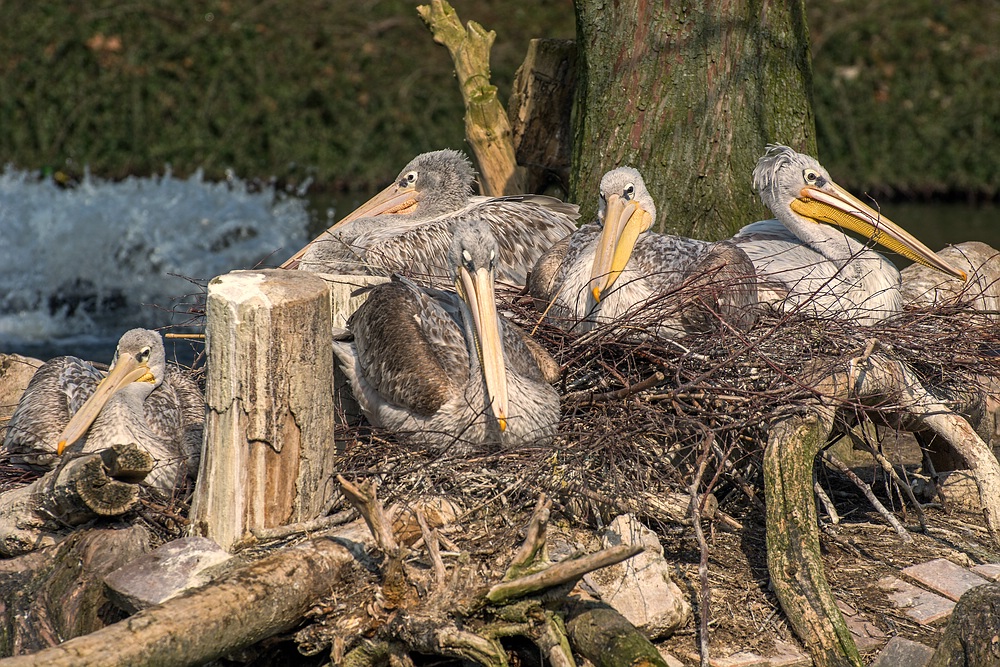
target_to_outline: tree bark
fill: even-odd
[[[40,550],[21,557],[0,562],[0,621],[0,655],[10,655],[42,650],[62,641],[98,630],[120,617],[109,605],[104,584],[104,576],[149,550],[149,536],[142,526],[128,526],[123,528],[106,528],[77,531],[56,547]]]
[[[722,3],[575,0],[579,67],[574,128],[574,155],[569,198],[581,205],[581,221],[595,220],[600,178],[607,170],[628,164],[639,169],[658,209],[657,229],[700,238],[725,238],[747,223],[767,216],[750,188],[751,172],[767,142],[779,142],[815,155],[815,129],[810,97],[811,71],[803,0],[764,2],[750,0]]]
[[[613,609],[599,602],[580,603],[568,616],[566,624],[567,633],[575,650],[585,657],[597,667],[616,667],[620,665],[628,665],[634,667],[665,667],[666,663],[654,645],[626,619]]]
[[[1000,583],[994,583],[972,589],[961,596],[949,620],[943,635],[927,667],[986,667],[1000,664],[1000,640],[997,629],[1000,622]]]
[[[162,667],[201,664],[250,645],[294,626],[317,599],[330,592],[343,571],[354,560],[348,549],[329,538],[317,538],[298,547],[286,549],[231,574],[222,581],[174,598],[112,625],[37,653],[2,661],[3,667],[76,667],[156,665]]]

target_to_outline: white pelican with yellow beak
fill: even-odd
[[[753,186],[776,219],[758,222],[744,227],[732,240],[752,259],[757,271],[760,301],[784,311],[795,310],[812,316],[849,318],[863,324],[872,324],[901,311],[900,273],[890,261],[864,244],[847,235],[844,230],[852,231],[909,259],[965,281],[965,273],[934,253],[910,234],[833,182],[828,173],[814,158],[781,145],[769,145],[753,171]]]
[[[193,477],[197,472],[204,419],[204,400],[201,390],[190,374],[166,364],[164,347],[160,333],[145,329],[133,329],[123,334],[107,375],[81,359],[67,356],[54,358],[39,368],[29,383],[8,426],[2,449],[14,465],[41,469],[52,468],[64,452],[98,452],[114,445],[134,443],[146,449],[156,465],[142,483],[161,493],[168,495],[185,473]]]
[[[558,377],[558,366],[535,342],[498,316],[494,293],[499,250],[488,224],[467,220],[456,223],[448,255],[455,292],[423,288],[400,276],[372,289],[365,303],[352,315],[347,326],[354,341],[336,341],[334,350],[357,400],[370,422],[391,432],[404,444],[463,454],[551,441],[559,418],[559,398],[549,383]]]
[[[633,315],[644,331],[672,339],[717,328],[722,320],[735,328],[746,329],[756,321],[756,292],[753,263],[734,245],[727,242],[714,243],[649,231],[656,218],[656,208],[638,171],[627,166],[607,172],[601,180],[598,221],[584,226],[545,253],[535,265],[527,286],[536,306],[551,322],[565,329],[580,332]]]
[[[542,252],[575,230],[578,208],[554,198],[538,195],[516,195],[501,197],[473,197],[474,172],[467,158],[456,150],[440,150],[419,155],[406,165],[394,182],[356,210],[339,221],[284,263],[282,267],[326,273],[386,275],[401,273],[427,284],[447,285],[450,277],[446,261],[454,223],[461,219],[482,220],[490,226],[498,244],[497,274],[500,281],[522,286],[528,272]]]

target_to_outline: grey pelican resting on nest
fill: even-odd
[[[519,195],[493,198],[472,196],[474,172],[467,158],[457,150],[442,150],[419,155],[404,168],[394,183],[333,226],[287,261],[282,267],[327,273],[388,275],[401,272],[418,280],[447,284],[449,270],[446,261],[451,239],[451,226],[459,219],[480,219],[488,222],[499,244],[497,275],[501,281],[522,286],[528,271],[543,251],[575,230],[578,208],[553,198],[537,195]]]
[[[656,217],[655,206],[638,171],[625,166],[606,173],[601,180],[598,218],[546,252],[538,261],[527,284],[538,308],[561,328],[582,332],[641,310],[647,323],[651,321],[659,335],[675,339],[693,331],[706,331],[716,327],[719,317],[738,329],[748,329],[757,319],[753,263],[733,244],[726,242],[714,243],[648,231]]]
[[[813,316],[843,317],[868,325],[901,311],[900,275],[896,267],[883,256],[831,225],[855,232],[914,261],[964,280],[966,274],[932,252],[909,233],[838,186],[816,159],[780,145],[769,145],[753,171],[753,183],[762,200],[777,218],[746,225],[732,240],[752,259],[757,271],[760,301],[787,311],[798,310]]]
[[[989,314],[992,319],[1000,319],[1000,251],[984,243],[976,241],[967,241],[947,247],[937,253],[939,258],[966,272],[968,280],[962,281],[915,263],[901,271],[901,291],[905,306],[925,306],[963,303],[975,310]]]
[[[200,454],[204,414],[204,400],[201,390],[190,375],[174,367],[167,368],[162,338],[158,332],[134,328],[122,336],[107,376],[85,361],[72,356],[57,357],[47,362],[34,374],[9,423],[1,451],[16,465],[43,469],[53,467],[63,451],[97,452],[116,444],[134,443],[146,449],[156,464],[143,483],[160,493],[169,494],[184,474],[195,476]]]
[[[494,297],[494,283],[500,249],[487,224],[466,219],[456,224],[448,255],[455,292],[419,287],[407,279],[395,276],[391,282],[374,287],[365,303],[350,318],[348,327],[354,342],[335,342],[334,350],[361,408],[372,423],[394,433],[404,443],[460,454],[551,441],[559,418],[559,398],[548,382],[558,378],[559,367],[538,344],[499,317]]]

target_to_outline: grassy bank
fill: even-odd
[[[0,156],[20,167],[79,173],[86,164],[97,174],[110,177],[162,171],[166,163],[182,175],[202,166],[213,179],[232,169],[238,174],[301,181],[311,176],[324,186],[366,188],[383,182],[413,155],[428,149],[463,146],[462,107],[447,51],[432,42],[412,3],[395,0],[284,3],[235,0],[208,2],[145,0],[124,4],[106,0],[58,5],[0,1],[5,18],[4,39],[0,40]],[[982,149],[1000,147],[1000,90],[991,85],[1000,75],[994,36],[1000,27],[993,3],[873,2],[845,0],[809,4],[813,44],[818,129],[822,158],[841,181],[877,192],[995,194],[1000,190],[1000,151]],[[571,37],[574,30],[572,0],[529,2],[478,0],[455,3],[462,18],[477,20],[498,33],[493,60],[494,79],[504,98],[531,36]]]

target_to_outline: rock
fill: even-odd
[[[950,615],[955,605],[953,601],[925,590],[894,577],[884,577],[878,581],[878,586],[887,592],[888,596],[898,608],[902,609],[904,613],[923,625],[927,625]]]
[[[594,589],[603,601],[613,608],[652,640],[667,637],[691,619],[691,606],[679,588],[670,578],[671,567],[663,557],[663,550],[655,533],[644,526],[632,515],[618,516],[608,527],[602,537],[604,548],[624,544],[629,545],[638,544],[645,547],[645,551],[622,563],[590,573],[584,577],[585,582]]]
[[[902,570],[903,574],[926,587],[951,599],[956,601],[971,588],[987,584],[987,580],[970,571],[943,558],[939,558],[931,561],[910,566]]]
[[[888,642],[872,664],[872,667],[897,667],[901,666],[912,667],[923,667],[929,662],[934,650],[922,644],[896,636]]]
[[[232,557],[212,540],[202,537],[186,537],[169,542],[115,570],[104,578],[109,591],[109,597],[118,607],[130,613],[158,604],[187,590],[201,586],[211,580],[211,571],[218,571],[216,567]]]

